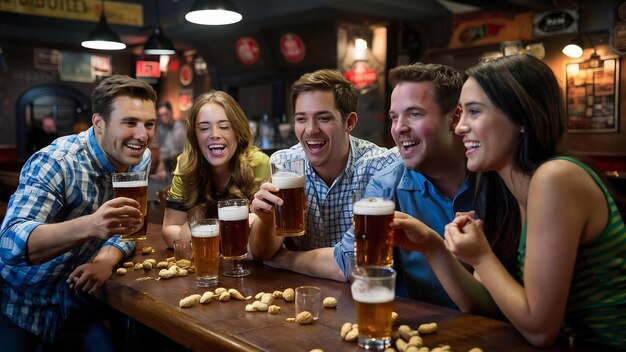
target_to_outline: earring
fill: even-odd
[[[522,126],[520,130],[521,133],[525,133],[525,128]]]

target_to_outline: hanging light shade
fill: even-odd
[[[234,4],[228,0],[194,0],[191,7],[190,11],[185,15],[185,19],[190,22],[203,25],[224,25],[239,22],[243,17],[237,10]]]
[[[159,25],[144,44],[144,53],[148,55],[172,55],[176,53],[174,46],[172,41],[163,34],[162,28]]]
[[[577,35],[572,42],[571,42],[565,46],[562,50],[563,54],[571,58],[579,58],[582,56],[583,52],[583,40],[582,36],[578,35]]]
[[[87,40],[83,41],[81,45],[86,48],[101,50],[120,50],[126,48],[126,45],[122,42],[120,38],[109,26],[104,13],[104,6],[102,6],[102,10],[100,20],[96,28],[89,33]]]

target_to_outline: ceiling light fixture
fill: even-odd
[[[144,44],[144,54],[149,55],[172,55],[176,53],[174,46],[172,41],[163,34],[163,30],[161,26],[157,0],[155,0],[155,6],[156,14],[157,26],[152,34]]]
[[[120,50],[126,48],[126,46],[121,40],[119,36],[110,28],[106,19],[104,7],[104,0],[101,0],[101,15],[100,20],[96,28],[89,33],[87,40],[84,41],[80,44],[85,48],[101,50]]]
[[[583,38],[581,35],[577,35],[575,38],[562,49],[563,54],[571,58],[579,58],[582,56],[583,52]]]
[[[185,19],[190,22],[203,25],[224,25],[239,22],[243,17],[238,11],[233,3],[229,0],[194,0],[191,7],[190,11],[185,15]]]

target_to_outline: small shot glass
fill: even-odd
[[[296,288],[295,293],[295,306],[296,316],[300,313],[304,311],[310,312],[313,316],[314,320],[317,320],[319,316],[319,311],[321,303],[321,289],[317,287],[311,286],[301,286]]]

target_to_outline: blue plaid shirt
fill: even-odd
[[[402,159],[396,147],[390,150],[378,146],[374,143],[350,136],[350,150],[347,164],[344,170],[334,181],[330,187],[317,175],[313,168],[308,162],[303,147],[299,143],[288,149],[278,151],[271,156],[271,161],[284,161],[298,159],[305,159],[305,191],[310,206],[306,212],[305,217],[306,228],[304,236],[292,237],[299,250],[309,250],[326,247],[331,247],[341,240],[343,235],[352,225],[352,195],[354,191],[363,190],[368,183],[371,176],[389,164]]]
[[[40,224],[61,222],[93,213],[106,201],[113,198],[112,176],[114,168],[98,145],[92,128],[79,134],[59,138],[49,146],[34,154],[26,163],[22,169],[18,188],[11,198],[0,231],[0,310],[19,326],[49,341],[53,341],[63,321],[78,305],[78,297],[69,288],[65,281],[76,267],[89,261],[101,247],[109,245],[119,249],[126,257],[134,251],[134,243],[119,242],[119,235],[107,240],[93,239],[43,264],[31,266],[26,260],[26,245],[30,234]],[[147,149],[142,161],[130,170],[150,170],[150,153]]]

